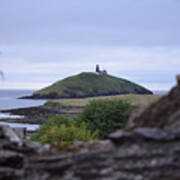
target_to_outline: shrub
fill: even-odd
[[[58,109],[68,109],[72,107],[67,105],[66,105],[62,103],[53,101],[48,101],[43,105],[46,107],[48,107]]]
[[[106,99],[102,100],[95,100],[91,101],[89,105],[86,106],[83,112],[76,117],[64,116],[58,116],[48,119],[41,127],[31,138],[33,140],[38,141],[42,143],[49,143],[51,144],[65,142],[71,143],[74,141],[86,141],[93,140],[98,138],[105,139],[109,134],[117,129],[124,127],[132,112],[133,106],[127,102],[122,100],[111,100]]]
[[[57,143],[68,142],[66,143],[70,144],[74,141],[87,141],[96,139],[98,135],[97,131],[96,131],[93,133],[92,134],[90,130],[87,130],[86,125],[84,122],[81,122],[78,126],[77,124],[72,118],[64,116],[58,116],[54,118],[51,118],[38,130],[36,134],[31,137],[31,140],[38,141],[43,144],[48,143],[52,144]]]
[[[109,133],[110,133],[117,129],[125,127],[124,126],[132,112],[133,108],[133,106],[127,102],[122,100],[110,100],[107,99],[103,100],[94,100],[90,102],[90,104],[86,106],[83,112],[79,115],[78,119],[79,123],[81,122],[85,122],[88,128],[89,129],[93,132],[97,130],[98,130],[99,134],[99,137],[103,139],[108,137]]]

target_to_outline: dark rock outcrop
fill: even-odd
[[[0,120],[8,122],[12,122],[33,124],[41,124],[45,122],[48,118],[56,116],[61,114],[76,115],[80,113],[83,109],[84,108],[78,107],[67,108],[61,109],[55,107],[57,106],[52,106],[52,107],[47,105],[47,106],[32,107],[26,108],[22,108],[6,110],[1,110],[0,113],[8,113],[12,115],[23,116],[20,118],[16,118],[14,119],[10,118],[4,119],[0,119]],[[55,103],[52,105],[56,105]]]
[[[85,143],[77,142],[73,145],[65,152],[56,150],[52,150],[47,146],[42,146],[36,143],[30,142],[24,142],[18,138],[11,128],[4,126],[0,128],[0,180],[56,180],[60,179],[67,180],[146,180],[176,180],[180,179],[180,130],[179,122],[180,124],[179,112],[180,89],[179,85],[170,92],[168,96],[164,97],[158,102],[154,104],[131,119],[131,123],[127,129],[120,130],[111,134],[108,141],[101,141]]]
[[[167,129],[180,129],[180,82],[178,78],[177,80],[177,86],[172,89],[167,96],[162,97],[158,102],[153,104],[148,108],[144,109],[145,110],[140,109],[140,111],[135,114],[130,120],[128,126],[128,128],[145,127],[151,127]]]

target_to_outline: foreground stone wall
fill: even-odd
[[[180,131],[174,131],[146,128],[138,128],[130,131],[128,130],[121,130],[110,135],[110,141],[102,141],[83,144],[75,144],[72,148],[76,148],[76,152],[67,152],[53,151],[49,152],[48,146],[41,146],[35,143],[29,142],[24,143],[14,136],[16,137],[11,129],[7,127],[1,127],[0,130],[1,134],[0,139],[0,180],[55,180],[59,179],[70,180],[93,180],[97,179],[102,180],[150,180],[160,180],[158,179],[171,180],[180,179]],[[11,137],[2,134],[2,131],[11,132]]]

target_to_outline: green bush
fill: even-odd
[[[81,122],[78,126],[77,124],[72,118],[64,116],[58,116],[54,118],[51,118],[48,120],[46,122],[37,132],[36,134],[31,137],[31,140],[36,141],[38,141],[43,144],[48,143],[53,144],[57,142],[58,143],[62,143],[66,142],[69,144],[70,144],[74,141],[87,141],[96,139],[98,135],[97,131],[96,131],[92,133],[91,132],[90,130],[87,130],[86,125],[84,122]]]
[[[89,105],[86,106],[83,112],[76,117],[64,116],[58,116],[48,119],[41,127],[31,138],[33,140],[38,141],[41,143],[47,143],[54,144],[55,142],[59,143],[64,142],[72,143],[74,141],[86,141],[93,140],[98,138],[105,139],[109,134],[117,129],[124,127],[132,112],[133,106],[127,102],[122,100],[111,100],[106,99],[102,100],[95,100],[91,101]]]
[[[122,128],[124,127],[132,112],[133,108],[133,106],[127,102],[122,100],[111,100],[105,99],[107,100],[95,100],[91,101],[89,105],[86,106],[84,110],[79,116],[77,120],[81,123],[81,122],[85,122],[88,128],[92,132],[98,130],[99,134],[99,137],[103,139],[107,137],[110,133],[117,129]]]
[[[58,109],[68,109],[72,107],[67,105],[66,105],[59,102],[48,101],[43,105],[46,107],[48,107]]]

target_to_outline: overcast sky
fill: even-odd
[[[0,70],[3,70],[5,74],[5,81],[0,81],[0,88],[15,89],[34,89],[41,88],[65,77],[84,71],[95,71],[95,64],[100,64],[100,67],[107,70],[110,74],[128,79],[144,85],[148,88],[153,89],[168,89],[174,85],[175,81],[175,75],[180,73],[180,0],[0,0]]]

